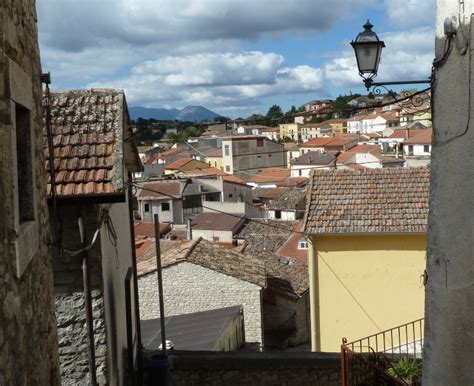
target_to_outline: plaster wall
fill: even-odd
[[[209,310],[237,305],[242,305],[243,309],[245,330],[245,339],[247,343],[252,342],[263,344],[263,332],[261,302],[261,287],[257,285],[187,262],[182,262],[163,269],[163,282],[165,315],[177,315]],[[156,271],[146,275],[140,276],[138,280],[141,319],[159,318],[159,304],[157,278]]]
[[[473,328],[474,312],[470,305],[474,303],[474,269],[473,260],[474,220],[473,179],[474,161],[472,150],[474,146],[474,121],[471,116],[474,107],[471,96],[474,91],[472,50],[473,34],[471,27],[474,1],[437,0],[436,40],[436,58],[442,57],[446,38],[443,33],[444,18],[452,18],[462,31],[458,30],[452,51],[445,63],[435,71],[433,111],[433,145],[431,163],[431,175],[428,252],[428,278],[426,289],[425,341],[423,371],[423,384],[450,385],[461,385],[474,384],[474,373],[472,369],[472,358],[474,354],[474,339]],[[465,53],[460,49],[467,41],[468,45]]]
[[[318,351],[339,351],[342,338],[346,337],[349,342],[423,317],[424,311],[424,290],[421,280],[426,264],[426,235],[418,234],[401,234],[399,235],[362,235],[320,236],[312,238],[315,249],[317,276],[319,304],[317,337],[318,336]],[[350,294],[355,297],[365,310],[365,313]],[[328,264],[338,277],[329,269]],[[339,279],[343,282],[346,288],[342,285]]]

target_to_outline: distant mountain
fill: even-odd
[[[220,116],[220,115],[202,106],[186,106],[183,110],[176,109],[148,108],[137,106],[129,108],[130,115],[132,120],[140,118],[148,119],[167,120],[194,121],[192,122],[208,121],[213,122],[216,117]]]
[[[149,119],[153,118],[159,120],[174,120],[181,111],[178,109],[151,108],[148,108],[139,106],[129,107],[129,112],[132,120],[135,120],[139,118]]]

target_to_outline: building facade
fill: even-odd
[[[59,385],[58,345],[56,323],[54,313],[53,275],[48,246],[52,239],[48,222],[43,152],[41,67],[38,45],[35,0],[22,0],[13,2],[2,2],[0,9],[0,213],[0,276],[2,283],[0,287],[0,385]]]

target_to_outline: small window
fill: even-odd
[[[150,209],[150,205],[147,203],[145,203],[144,206],[144,210],[145,212],[149,212]]]
[[[269,159],[271,156],[272,158],[272,154],[268,154]]]
[[[228,197],[229,198],[233,198],[233,194],[229,194]]]
[[[429,153],[430,152],[429,145],[424,145],[424,151],[425,153]]]
[[[229,145],[225,145],[224,148],[224,154],[225,156],[229,156],[230,152],[230,150]]]
[[[169,211],[170,209],[170,204],[167,202],[163,202],[165,203],[161,203],[161,210],[164,211]]]
[[[259,147],[263,147],[264,145],[264,140],[260,138],[261,139],[257,139],[257,143],[256,146]]]
[[[226,172],[230,172],[230,165],[226,165],[225,168]]]
[[[277,219],[281,219],[281,212],[280,210],[276,210],[275,213],[275,218]]]
[[[15,105],[16,144],[17,166],[18,208],[19,208],[19,222],[21,223],[34,220],[33,180],[33,168],[31,154],[32,149],[31,138],[30,111],[20,105]]]
[[[301,250],[306,250],[308,249],[308,245],[306,240],[300,240],[298,244],[298,249]]]

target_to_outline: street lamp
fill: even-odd
[[[364,26],[364,30],[357,35],[356,39],[351,42],[351,45],[354,49],[360,76],[363,78],[364,84],[368,91],[371,86],[397,85],[412,84],[431,83],[431,79],[425,80],[402,81],[394,82],[374,82],[373,79],[377,76],[378,68],[380,61],[382,49],[385,47],[385,43],[379,39],[376,33],[372,30],[373,26],[368,19]]]

